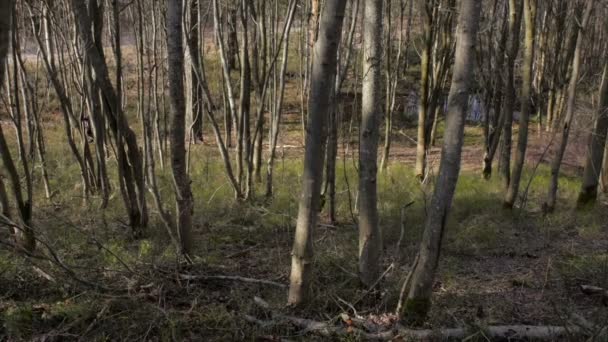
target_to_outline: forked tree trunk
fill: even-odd
[[[337,51],[341,37],[346,0],[326,0],[320,26],[320,33],[314,47],[314,60],[311,78],[311,92],[308,105],[308,117],[302,186],[296,230],[292,253],[292,261],[288,302],[291,306],[296,306],[306,301],[311,278],[311,270],[313,254],[312,235],[313,231],[316,227],[318,217],[320,192],[323,179],[323,162],[326,137],[326,123],[329,115],[331,92],[336,73]]]
[[[531,109],[532,87],[532,70],[534,58],[535,30],[536,14],[536,0],[524,0],[525,40],[524,58],[522,72],[522,81],[521,106],[517,148],[515,152],[513,168],[509,185],[504,201],[504,206],[508,208],[512,208],[516,201],[519,189],[520,181],[523,170],[528,140],[528,126]]]
[[[26,192],[26,198],[24,198],[20,177],[14,162],[1,125],[0,126],[0,155],[3,167],[6,172],[12,188],[13,196],[20,220],[20,227],[12,227],[17,229],[11,229],[15,234],[20,247],[30,252],[34,250],[36,245],[36,241],[34,233],[30,226],[32,215],[31,181],[27,164],[27,158],[22,156],[23,165],[26,176],[28,190]],[[3,0],[0,3],[0,19],[0,80],[4,81],[5,66],[5,62],[8,51],[11,28],[16,29],[12,19],[15,9],[13,1]],[[8,203],[4,185],[2,185],[0,199],[2,202],[2,211],[8,213]],[[15,36],[13,33],[13,45],[15,45]],[[10,81],[5,85],[10,88]],[[16,59],[12,64],[16,67]],[[17,126],[17,131],[21,128]]]
[[[546,201],[543,205],[543,211],[548,212],[552,212],[556,204],[560,170],[564,154],[568,143],[569,135],[575,112],[575,108],[576,94],[581,64],[585,34],[594,4],[595,0],[587,0],[585,12],[578,28],[578,34],[576,40],[576,45],[572,62],[572,71],[567,94],[567,100],[565,116],[561,126],[561,134],[558,134],[558,149],[551,164],[551,177]]]
[[[605,62],[608,58],[606,55],[604,68],[600,90],[598,107],[596,113],[594,129],[590,136],[589,150],[585,164],[581,188],[578,199],[578,204],[582,205],[596,201],[600,174],[602,169],[602,165],[604,161],[604,152],[606,144],[606,136],[608,131],[608,62]]]
[[[299,0],[294,0],[290,3],[290,7],[284,34],[282,38],[284,43],[282,59],[279,73],[278,90],[278,94],[271,114],[269,139],[270,139],[267,165],[266,186],[266,197],[271,197],[273,193],[273,176],[275,159],[282,113],[285,91],[287,66],[289,57],[290,37],[291,30],[295,14]]]
[[[167,10],[167,46],[169,74],[168,72],[171,113],[172,117],[171,126],[171,156],[173,176],[175,183],[177,230],[180,247],[180,253],[187,256],[191,251],[192,241],[191,234],[193,202],[189,176],[187,170],[185,139],[186,141],[185,100],[183,79],[184,71],[184,62],[182,30],[182,0],[169,0]]]
[[[359,276],[362,283],[369,287],[377,280],[379,273],[379,266],[382,248],[382,239],[378,216],[377,199],[377,155],[379,136],[379,128],[382,117],[382,101],[383,97],[382,76],[382,39],[383,25],[382,14],[383,0],[366,0],[364,9],[363,56],[363,66],[362,113],[360,129],[359,168]]]
[[[117,142],[117,151],[119,163],[119,170],[121,181],[129,190],[129,194],[125,201],[129,214],[130,224],[135,236],[140,236],[147,225],[148,217],[145,196],[145,185],[143,164],[135,133],[128,125],[128,121],[121,107],[117,92],[111,82],[107,65],[102,50],[98,49],[90,29],[92,23],[85,2],[78,0],[71,0],[71,9],[75,17],[79,36],[85,49],[85,53],[89,63],[94,70],[101,90],[104,107],[107,109],[105,114]],[[129,189],[129,187],[135,187],[137,191]]]
[[[484,178],[489,179],[492,173],[492,164],[500,142],[503,141],[503,145],[501,165],[504,171],[504,167],[510,164],[512,121],[515,97],[514,82],[514,71],[515,63],[519,48],[519,43],[521,15],[521,0],[509,0],[509,37],[507,51],[507,55],[506,76],[504,82],[504,99],[502,109],[496,104],[495,109],[501,112],[494,132],[490,133],[492,138],[489,144],[489,149],[484,156],[483,171]],[[503,172],[505,176],[505,183],[508,184],[509,172],[511,171],[507,169],[507,172]]]
[[[430,307],[430,299],[433,289],[434,279],[439,260],[440,251],[446,223],[460,170],[462,148],[464,140],[464,127],[471,84],[473,77],[474,60],[481,5],[481,1],[475,0],[462,0],[460,8],[458,23],[457,42],[452,83],[448,99],[448,104],[444,142],[441,158],[440,169],[425,225],[425,229],[420,247],[419,256],[412,273],[411,284],[407,298],[400,302],[397,311],[400,317],[416,322],[423,321]]]
[[[505,88],[504,111],[504,120],[499,163],[499,172],[502,178],[505,190],[509,187],[510,181],[510,168],[512,148],[512,137],[513,115],[516,97],[515,92],[515,62],[518,54],[520,42],[520,31],[521,25],[523,0],[509,0],[509,10],[510,42],[508,56],[507,77]]]

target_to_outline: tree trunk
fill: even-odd
[[[245,188],[242,190],[246,199],[248,199],[252,196],[253,188],[253,147],[251,135],[250,117],[251,105],[251,68],[249,54],[249,37],[248,24],[249,6],[250,0],[242,0],[241,9],[242,38],[240,51],[241,55],[240,65],[241,69],[239,108],[239,134],[237,148],[241,147],[239,155],[243,155],[240,160],[244,160],[246,169],[245,180]]]
[[[135,236],[141,236],[148,220],[145,192],[144,172],[140,153],[135,132],[128,126],[128,121],[122,110],[117,93],[110,80],[108,68],[103,55],[103,50],[99,50],[90,30],[91,20],[85,3],[80,0],[71,0],[71,9],[76,19],[79,36],[85,49],[85,53],[90,65],[94,69],[101,91],[104,105],[107,109],[106,116],[117,142],[119,165],[119,170],[126,186],[133,186],[137,187],[137,193],[130,191],[129,198],[125,200],[129,214],[130,224]]]
[[[363,66],[362,113],[360,129],[359,166],[359,276],[363,284],[371,287],[377,279],[379,274],[379,266],[382,248],[382,239],[378,216],[377,201],[377,155],[379,136],[379,127],[382,116],[382,101],[383,97],[382,76],[382,40],[383,24],[382,15],[383,0],[366,0],[364,9],[363,56]]]
[[[286,80],[286,74],[289,55],[290,39],[291,30],[295,14],[299,0],[293,0],[291,4],[283,37],[284,45],[282,59],[279,73],[278,90],[277,98],[271,114],[270,129],[269,140],[270,138],[269,153],[267,164],[266,191],[266,197],[271,197],[273,192],[273,179],[274,163],[276,155],[276,149],[278,141],[279,130],[280,126],[284,99]]]
[[[509,24],[510,40],[508,56],[507,77],[505,87],[504,111],[503,116],[504,118],[502,138],[502,142],[499,165],[499,172],[502,176],[506,190],[510,183],[510,165],[512,145],[512,135],[513,115],[515,104],[515,93],[514,84],[515,62],[518,54],[520,42],[520,30],[522,14],[522,0],[509,0]]]
[[[167,2],[167,47],[169,74],[168,72],[171,113],[172,117],[171,128],[171,157],[177,208],[177,231],[182,255],[188,255],[191,251],[192,238],[191,234],[193,203],[190,181],[186,165],[185,102],[183,78],[184,72],[184,62],[182,30],[182,0],[172,0]]]
[[[415,176],[422,181],[425,177],[427,145],[427,127],[429,100],[429,84],[431,76],[431,64],[433,40],[433,2],[427,1],[420,1],[421,5],[421,12],[424,12],[424,44],[422,52],[420,70],[420,96],[418,112],[417,146],[416,153]]]
[[[528,140],[528,130],[529,118],[531,110],[532,86],[532,72],[534,57],[536,10],[536,0],[524,0],[525,36],[525,43],[524,58],[522,70],[522,82],[521,105],[517,148],[515,152],[513,168],[509,185],[504,201],[504,206],[508,208],[512,208],[516,201],[519,189],[520,181],[523,170]]]
[[[498,72],[494,83],[492,95],[492,106],[493,114],[490,118],[490,109],[486,115],[486,122],[484,126],[484,133],[485,141],[482,174],[485,179],[491,178],[492,165],[497,148],[502,135],[502,131],[505,119],[502,107],[506,81],[506,75],[502,72]],[[508,45],[508,37],[513,34],[509,30],[509,21],[505,19],[505,24],[503,24],[501,36],[497,51],[507,51]],[[505,53],[496,53],[496,60],[495,67],[499,70],[505,69]],[[508,10],[509,5],[504,8]]]
[[[578,204],[583,205],[589,203],[595,202],[597,195],[597,190],[601,171],[604,160],[604,151],[606,144],[606,136],[608,132],[608,64],[606,61],[605,63],[600,90],[598,107],[596,113],[594,129],[589,138],[589,150],[585,164],[581,188],[578,199]],[[607,55],[604,60],[608,59]]]
[[[200,79],[197,77],[196,70],[200,65],[200,57],[199,36],[200,32],[199,27],[199,0],[190,0],[190,28],[188,37],[189,45],[190,57],[192,65],[191,71],[192,85],[191,91],[192,121],[192,134],[195,141],[203,141],[203,118],[204,114],[203,107],[203,91]]]
[[[30,226],[32,217],[32,202],[31,181],[28,164],[28,159],[24,154],[22,141],[20,136],[18,137],[21,155],[26,181],[26,198],[24,198],[20,177],[3,132],[2,125],[0,125],[0,155],[4,169],[8,174],[8,178],[11,184],[13,195],[20,219],[20,227],[12,227],[17,229],[12,229],[16,236],[19,246],[29,252],[33,251],[36,245],[36,241],[34,233]],[[5,63],[8,52],[10,34],[12,31],[13,53],[13,65],[15,68],[15,77],[17,76],[16,61],[16,27],[15,23],[12,19],[15,14],[15,6],[14,2],[8,1],[0,1],[0,10],[3,14],[0,18],[0,80],[4,80],[5,67],[7,63]],[[4,186],[2,186],[3,197],[2,202],[7,202]],[[2,203],[3,211],[8,211],[8,203]],[[15,95],[19,98],[18,89],[15,89]],[[19,110],[19,104],[15,102],[15,108]],[[21,127],[16,127],[19,136]],[[10,88],[10,81],[4,84]],[[16,82],[14,87],[18,88]],[[20,116],[22,114],[18,113],[16,115]]]
[[[312,234],[316,226],[319,207],[319,200],[322,181],[323,160],[326,137],[326,124],[329,113],[332,88],[336,73],[337,51],[341,37],[346,0],[326,0],[320,26],[320,33],[314,47],[314,60],[311,81],[311,93],[308,106],[308,117],[302,186],[295,237],[292,253],[292,261],[288,301],[290,305],[296,306],[306,301],[308,289],[310,285],[311,270],[313,253]]]
[[[561,128],[561,133],[558,137],[557,150],[551,165],[551,176],[546,203],[543,204],[543,212],[552,212],[556,204],[560,170],[563,158],[568,142],[569,135],[575,112],[575,108],[576,94],[581,63],[585,31],[587,27],[595,0],[587,0],[585,12],[578,28],[578,32],[572,64],[572,71],[567,94],[567,100],[565,116]]]
[[[473,77],[474,59],[481,6],[481,2],[476,0],[463,0],[461,3],[458,22],[457,42],[452,83],[448,99],[448,104],[444,142],[441,158],[440,169],[430,207],[431,211],[427,217],[423,236],[420,247],[419,256],[412,273],[411,286],[405,303],[400,303],[397,312],[401,317],[414,322],[419,322],[424,319],[429,309],[434,279],[439,260],[440,251],[447,218],[451,205],[460,170],[462,148],[464,140],[464,127],[470,89]]]

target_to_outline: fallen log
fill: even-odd
[[[397,324],[390,328],[376,325],[373,329],[369,329],[370,322],[343,325],[319,321],[271,312],[273,318],[269,320],[262,320],[249,315],[243,315],[244,319],[250,323],[265,327],[276,326],[287,323],[302,329],[301,334],[314,334],[326,337],[354,336],[367,340],[387,341],[401,338],[406,340],[423,341],[446,340],[462,340],[479,335],[492,340],[502,341],[527,340],[550,341],[565,339],[570,339],[574,336],[582,336],[585,332],[584,326],[573,324],[566,326],[503,325],[499,326],[474,326],[461,328],[425,329],[409,329]],[[271,310],[269,303],[258,297],[254,297],[254,304],[265,310]],[[342,321],[348,322],[350,320],[342,318]]]
[[[407,340],[425,341],[434,340],[461,340],[478,334],[493,340],[531,340],[554,341],[580,335],[582,331],[577,327],[514,325],[462,328],[451,328],[432,330],[425,330],[407,329],[403,327],[396,327],[392,329],[376,333],[369,333],[359,328],[351,326],[339,326],[324,322],[284,315],[273,315],[279,321],[263,321],[250,316],[244,316],[247,321],[265,327],[279,325],[281,320],[302,329],[302,334],[315,334],[326,337],[353,336],[369,340],[387,341],[400,338]]]

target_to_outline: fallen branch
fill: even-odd
[[[484,337],[494,340],[535,340],[552,341],[583,334],[583,329],[576,325],[566,326],[547,326],[513,325],[479,327],[451,328],[432,330],[424,330],[408,329],[398,324],[389,329],[382,330],[382,326],[378,326],[377,332],[370,332],[352,325],[336,325],[330,322],[324,322],[276,313],[273,313],[273,320],[261,320],[249,315],[244,316],[246,321],[264,327],[275,326],[283,322],[291,324],[301,329],[303,334],[315,334],[326,337],[355,336],[368,340],[375,340],[386,341],[400,338],[407,340],[448,340],[452,339],[459,340],[465,339],[481,333]],[[269,304],[257,297],[254,302],[259,306],[265,309],[269,308]],[[364,325],[369,326],[369,323]]]
[[[198,280],[216,280],[237,281],[249,283],[268,285],[277,287],[281,288],[285,288],[289,287],[285,284],[280,283],[268,280],[257,279],[238,276],[232,276],[210,275],[197,275],[183,274],[179,274],[179,278],[182,280],[187,280],[191,281]]]
[[[357,336],[369,340],[377,340],[386,341],[400,338],[416,340],[453,339],[461,340],[481,332],[490,339],[505,340],[538,340],[551,341],[582,333],[578,327],[544,326],[517,325],[495,326],[472,328],[459,328],[432,330],[418,330],[399,327],[376,333],[368,333],[362,329],[351,326],[339,326],[324,322],[291,316],[275,314],[275,320],[260,320],[250,316],[245,316],[246,321],[262,326],[260,327],[277,326],[282,320],[302,329],[303,334],[309,333],[327,337],[344,336],[348,335]]]
[[[607,306],[608,306],[608,290],[605,289],[600,287],[588,285],[580,285],[580,288],[583,293],[587,295],[600,295],[602,298],[602,303]]]

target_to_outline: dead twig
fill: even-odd
[[[183,274],[179,274],[179,279],[182,280],[194,281],[199,280],[216,280],[237,281],[256,284],[268,285],[281,288],[287,288],[288,286],[284,284],[268,280],[250,278],[238,276],[211,275],[199,275]]]

